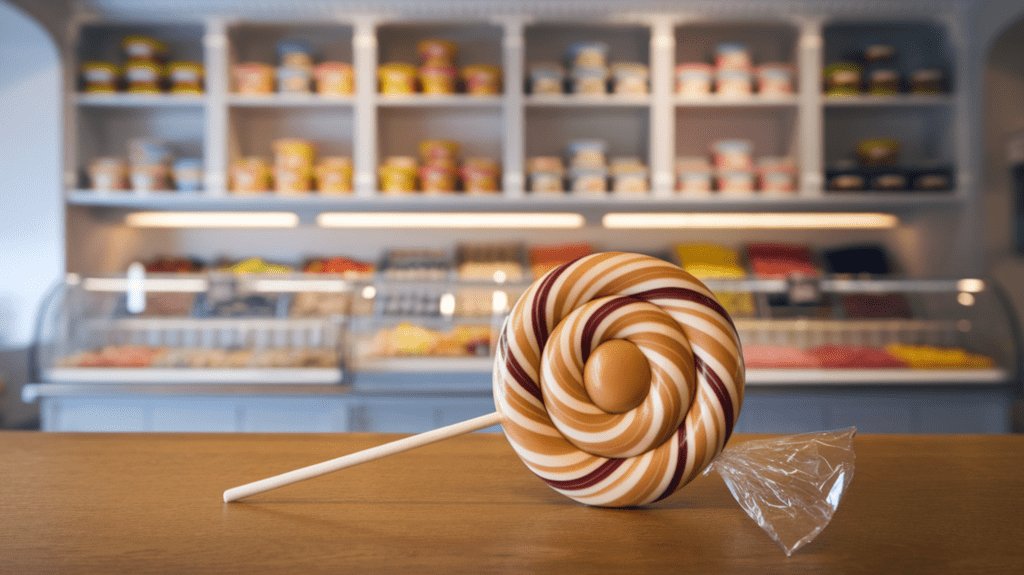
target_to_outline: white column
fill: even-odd
[[[376,175],[378,159],[377,140],[377,71],[378,49],[376,33],[378,24],[373,20],[363,19],[355,23],[353,42],[354,65],[356,81],[356,96],[354,104],[354,132],[353,136],[354,174],[354,187],[356,195],[362,197],[374,197],[378,188]]]
[[[524,156],[525,152],[525,128],[523,91],[524,67],[524,26],[522,20],[515,19],[504,22],[503,53],[503,66],[504,92],[502,112],[503,116],[502,136],[503,140],[503,178],[502,187],[504,196],[508,198],[518,198],[524,196],[525,184]]]
[[[651,31],[650,50],[651,54],[650,63],[651,93],[649,158],[651,174],[651,187],[653,195],[657,197],[670,197],[674,192],[674,169],[676,118],[673,86],[675,49],[674,21],[668,18],[653,20]]]
[[[824,185],[824,114],[821,79],[824,62],[824,46],[821,21],[809,20],[801,24],[796,57],[796,67],[799,84],[797,96],[797,113],[798,159],[800,172],[799,193],[805,196],[814,196],[821,195]]]
[[[211,20],[206,23],[204,38],[205,96],[204,164],[204,179],[206,195],[224,195],[227,189],[229,164],[228,151],[229,116],[228,105],[229,83],[227,26],[223,20]]]

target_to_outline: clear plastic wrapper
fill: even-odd
[[[853,443],[856,427],[840,430],[784,436],[748,442],[725,449],[703,473],[718,472],[744,511],[789,555],[815,538],[829,523],[853,477],[855,458]]]

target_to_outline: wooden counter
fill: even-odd
[[[639,511],[586,508],[554,492],[526,470],[500,434],[474,434],[229,504],[220,501],[224,489],[378,444],[395,436],[369,435],[274,435],[50,434],[34,432],[2,432],[0,442],[0,573],[402,573],[1024,573],[1024,436],[857,436],[855,478],[833,521],[815,541],[788,557],[742,512],[718,476],[702,477],[665,501]]]

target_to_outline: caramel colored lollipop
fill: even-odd
[[[674,265],[645,255],[614,252],[589,255],[552,270],[529,288],[512,310],[499,337],[494,366],[495,413],[225,491],[227,502],[500,423],[509,442],[528,468],[556,490],[584,504],[613,507],[639,506],[666,497],[698,475],[724,447],[732,432],[743,400],[744,370],[738,336],[729,316],[701,281]]]

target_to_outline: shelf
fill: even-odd
[[[398,358],[360,359],[355,369],[359,374],[384,373],[491,373],[493,366],[493,359],[488,357],[474,357],[470,358],[452,357],[409,357],[407,358]]]
[[[444,95],[419,95],[397,96],[377,95],[376,102],[379,107],[412,108],[440,108],[444,107],[463,108],[497,108],[502,106],[504,99],[500,96],[482,96],[462,94]]]
[[[904,369],[771,369],[755,368],[746,371],[746,384],[751,386],[790,385],[860,386],[865,385],[988,385],[1003,384],[1010,381],[1010,375],[1003,369],[952,369],[948,370]],[[405,373],[469,373],[490,374],[493,366],[492,358],[392,358],[361,362],[355,369],[360,374]],[[480,386],[480,392],[490,392],[490,387]],[[353,389],[360,389],[357,381]]]
[[[525,104],[530,107],[596,108],[609,107],[641,108],[650,106],[652,100],[649,95],[627,95],[609,94],[599,95],[553,94],[544,94],[542,95],[529,95],[524,98]]]
[[[121,92],[112,94],[94,93],[77,93],[74,97],[76,103],[82,107],[129,108],[160,108],[197,107],[204,106],[207,102],[206,95],[183,95],[163,93],[159,94],[138,94]]]
[[[194,384],[198,383],[217,384],[254,384],[269,385],[292,384],[333,384],[342,382],[342,371],[337,368],[199,368],[192,369],[158,368],[55,368],[46,370],[44,377],[48,382],[61,383],[131,383],[164,384]]]
[[[795,107],[798,103],[796,95],[765,96],[753,94],[748,96],[730,96],[710,95],[706,97],[696,97],[676,96],[674,102],[677,107],[694,108],[762,108],[785,107]]]
[[[250,107],[271,108],[275,107],[286,108],[293,107],[297,108],[312,107],[350,107],[354,105],[355,100],[353,96],[325,96],[312,94],[281,94],[253,95],[233,94],[229,95],[227,101],[230,106],[237,107]]]
[[[420,211],[533,211],[556,210],[610,211],[631,210],[647,212],[672,211],[728,212],[733,211],[801,211],[828,212],[846,210],[871,210],[887,212],[933,208],[946,208],[962,206],[964,199],[954,193],[922,193],[914,192],[892,193],[873,192],[857,193],[828,193],[820,195],[725,196],[691,197],[678,196],[662,197],[653,195],[628,197],[616,196],[595,197],[570,195],[550,196],[527,194],[521,197],[464,195],[434,195],[412,194],[397,196],[380,194],[368,197],[355,195],[337,196],[316,194],[296,195],[280,195],[276,194],[250,195],[164,192],[152,192],[143,194],[73,190],[66,196],[69,205],[131,210],[242,211],[248,210],[361,211],[409,212]]]
[[[890,107],[934,107],[951,106],[954,101],[953,96],[949,94],[916,94],[874,95],[864,94],[862,95],[840,96],[824,96],[823,101],[825,106],[838,108],[845,107],[875,107],[879,108]]]
[[[751,369],[746,371],[746,384],[751,385],[922,385],[966,385],[1003,384],[1011,381],[1009,374],[1002,369],[951,369],[947,370],[905,369]]]

